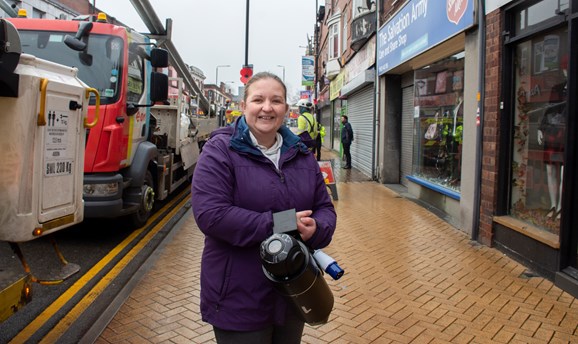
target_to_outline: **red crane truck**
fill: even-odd
[[[155,200],[162,200],[192,175],[192,163],[198,154],[199,138],[193,137],[183,143],[178,140],[166,140],[167,130],[159,131],[161,123],[166,130],[167,121],[172,118],[170,132],[179,132],[177,126],[181,124],[178,111],[161,113],[168,119],[161,120],[153,115],[156,111],[151,111],[155,103],[167,103],[168,85],[168,76],[153,69],[168,67],[168,51],[155,47],[148,37],[129,28],[108,23],[99,14],[99,20],[91,21],[8,18],[20,32],[23,52],[66,65],[78,68],[78,77],[99,92],[101,99],[99,123],[87,133],[85,154],[83,199],[85,205],[84,218],[114,218],[126,216],[136,228],[144,225],[150,216]],[[91,105],[88,112],[91,119],[93,109]]]

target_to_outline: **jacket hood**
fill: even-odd
[[[230,142],[230,147],[238,151],[256,155],[262,155],[261,151],[253,144],[250,135],[250,131],[244,115],[238,118],[232,125],[218,129],[212,132],[210,136],[212,138],[221,135],[227,135],[231,137]],[[282,154],[292,148],[304,154],[310,153],[307,147],[302,141],[301,138],[293,133],[290,129],[285,126],[281,126],[278,131],[281,135],[283,139],[283,145],[281,149]]]

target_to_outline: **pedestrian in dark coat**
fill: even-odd
[[[351,157],[350,148],[352,143],[354,139],[353,135],[353,131],[351,125],[348,121],[348,116],[342,114],[341,121],[343,125],[341,132],[341,141],[343,149],[343,153],[346,159],[346,163],[343,169],[351,169]]]
[[[213,325],[216,339],[220,343],[300,343],[304,325],[288,299],[276,292],[272,284],[264,275],[260,258],[260,243],[273,234],[273,213],[295,208],[299,233],[304,243],[312,249],[319,249],[329,245],[336,226],[336,214],[317,162],[300,138],[283,125],[288,109],[285,86],[278,77],[270,73],[258,73],[246,84],[244,101],[240,104],[245,115],[238,118],[234,125],[216,130],[204,146],[194,173],[192,185],[192,208],[197,225],[206,236],[201,265],[201,311],[203,320]]]

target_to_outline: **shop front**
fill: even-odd
[[[471,209],[473,198],[471,191],[465,200],[462,196],[462,176],[473,176],[473,164],[464,163],[464,156],[475,154],[475,135],[465,138],[466,125],[475,133],[477,71],[473,68],[467,69],[466,59],[477,56],[477,46],[467,43],[476,37],[466,34],[465,30],[474,27],[474,0],[455,1],[449,8],[445,2],[410,1],[380,28],[378,35],[378,71],[380,78],[380,120],[383,124],[379,134],[383,138],[378,155],[379,180],[384,183],[402,184],[407,187],[409,193],[444,212],[462,229],[461,223],[465,222],[464,209]]]
[[[343,85],[345,78],[345,71],[341,70],[337,76],[330,83],[330,102],[331,110],[332,132],[332,148],[337,151],[341,153],[341,121],[340,119],[343,114],[347,115],[347,100],[340,98],[341,89]]]
[[[332,149],[333,136],[333,132],[332,115],[331,108],[329,100],[329,87],[327,87],[319,94],[318,99],[317,108],[320,113],[320,121],[321,125],[325,127],[326,136],[324,138],[322,142],[323,146],[329,149]]]
[[[492,131],[500,134],[496,138],[499,154],[495,167],[485,163],[484,169],[497,171],[497,184],[483,193],[482,198],[495,194],[494,207],[487,207],[481,211],[493,214],[490,235],[486,234],[486,240],[524,263],[540,274],[555,280],[559,285],[578,297],[578,262],[577,257],[578,237],[574,215],[577,195],[574,187],[576,143],[574,139],[576,131],[576,99],[568,96],[576,93],[576,67],[571,56],[576,56],[576,43],[578,37],[575,33],[578,8],[572,8],[571,1],[544,0],[540,1],[515,1],[488,14],[488,18],[501,18],[505,35],[501,48],[504,56],[500,78],[503,87],[500,93],[504,101],[499,108],[488,109],[498,114],[500,130]],[[496,154],[484,151],[484,157]],[[488,79],[486,85],[494,80]]]
[[[363,46],[356,46],[357,52],[348,62],[344,67],[346,79],[340,93],[340,98],[347,101],[347,113],[348,119],[354,131],[354,141],[351,147],[352,161],[352,165],[366,175],[374,178],[375,129],[375,66],[375,37],[371,37]]]

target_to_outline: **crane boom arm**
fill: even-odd
[[[208,101],[202,93],[190,74],[185,63],[178,52],[171,40],[172,19],[167,19],[167,28],[165,28],[156,14],[153,8],[148,0],[130,0],[130,1],[151,34],[151,38],[155,39],[159,42],[159,46],[165,49],[169,52],[169,59],[171,64],[175,69],[180,77],[182,77],[188,89],[194,92],[193,96],[198,96],[198,103],[205,113],[209,113],[210,105]]]
[[[13,17],[11,18],[17,17],[18,14],[16,10],[9,4],[4,0],[0,0],[0,9],[7,13],[8,16]]]

